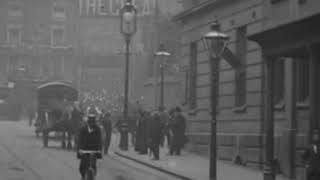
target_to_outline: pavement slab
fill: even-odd
[[[127,151],[122,151],[118,148],[115,148],[115,154],[121,157],[135,162],[158,170],[175,176],[181,179],[188,180],[209,180],[209,158],[197,155],[196,154],[183,151],[181,156],[171,156],[167,155],[167,148],[160,148],[160,160],[155,161],[148,155],[141,155],[134,151],[132,144]],[[260,170],[248,167],[236,165],[228,162],[217,160],[217,179],[222,180],[263,180],[263,172]],[[279,180],[288,180],[284,176],[278,175],[276,179]],[[114,140],[118,140],[120,138],[114,138]],[[112,143],[116,144],[119,142],[114,142]],[[113,136],[119,136],[118,134]]]

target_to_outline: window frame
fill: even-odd
[[[9,44],[13,44],[18,45],[22,44],[22,25],[19,24],[19,25],[8,24],[6,29],[7,31],[6,42]],[[11,35],[10,31],[14,29],[18,30],[18,42],[16,43],[10,42],[12,41],[10,37],[11,37],[10,33]]]
[[[189,98],[190,84],[190,70],[188,69],[186,69],[185,74],[185,95],[184,100],[185,98],[185,103],[188,103],[189,102]]]
[[[296,65],[297,75],[297,103],[300,104],[305,104],[305,105],[309,104],[310,96],[310,92],[309,87],[310,89],[309,83],[310,73],[309,75],[310,69],[310,62],[308,58],[306,57],[298,57],[300,58],[295,58],[293,59],[297,61]],[[303,65],[299,63],[306,63],[304,67]],[[302,78],[302,73],[305,73]],[[307,69],[302,69],[303,67]]]
[[[14,1],[12,0],[10,1],[8,1],[8,17],[22,17],[23,15],[23,3],[22,1],[14,0]],[[14,6],[19,7],[19,10],[12,10],[14,9],[10,8]]]
[[[67,16],[67,9],[65,5],[64,4],[55,2],[53,5],[52,10],[52,15],[53,19],[62,21],[66,20]],[[56,9],[57,8],[63,8],[63,12],[59,12],[55,11]]]
[[[240,68],[235,70],[235,88],[234,92],[235,98],[235,107],[242,107],[246,106],[247,100],[246,101],[247,95],[247,77],[246,68],[247,48],[247,40],[246,36],[247,28],[246,26],[242,26],[236,29],[236,54],[239,58],[241,62],[241,66]]]
[[[190,43],[189,48],[190,52],[189,57],[189,65],[190,69],[189,74],[189,83],[188,100],[189,108],[191,109],[195,109],[197,106],[197,67],[198,49],[198,45],[197,41],[195,41]]]
[[[65,35],[66,37],[65,32],[66,34],[65,30],[65,27],[63,26],[52,26],[51,29],[50,42],[51,46],[56,47],[61,46],[65,44]],[[55,35],[54,37],[54,31],[57,30],[62,30],[63,34],[62,32],[62,39],[61,43],[57,43],[54,39]]]

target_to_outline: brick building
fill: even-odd
[[[189,108],[194,110],[195,114],[188,119],[188,134],[191,140],[191,150],[207,155],[209,151],[208,145],[210,136],[210,97],[209,60],[208,54],[205,50],[201,41],[201,37],[210,30],[209,26],[212,21],[216,20],[220,23],[222,31],[226,33],[231,37],[227,47],[243,62],[243,67],[237,70],[232,69],[224,60],[220,62],[220,68],[218,114],[218,155],[221,160],[234,160],[239,157],[243,164],[261,167],[264,157],[264,150],[266,146],[263,136],[268,121],[274,121],[274,157],[278,160],[281,171],[287,176],[291,176],[296,172],[300,177],[302,164],[300,157],[301,148],[306,146],[310,139],[313,129],[319,127],[317,105],[319,100],[318,93],[318,82],[317,73],[319,54],[319,31],[315,24],[319,19],[319,2],[315,0],[306,1],[258,0],[207,1],[203,0],[198,1],[186,0],[184,4],[184,11],[176,15],[173,19],[182,29],[181,59],[185,64],[189,64],[191,74],[187,88],[189,96]],[[272,92],[273,97],[272,111],[264,111],[267,102],[264,96],[264,92],[269,92],[265,82],[266,74],[264,64],[274,62],[272,83],[274,88]]]

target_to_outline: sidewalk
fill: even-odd
[[[182,152],[182,156],[168,156],[166,148],[161,148],[160,153],[160,160],[156,161],[152,160],[148,155],[140,155],[136,152],[134,150],[131,144],[128,151],[122,151],[117,148],[116,144],[120,137],[114,137],[113,142],[113,148],[115,154],[126,159],[131,160],[136,162],[158,170],[175,176],[187,180],[209,180],[209,159],[198,155],[186,152]],[[251,168],[236,165],[222,161],[217,161],[217,175],[219,180],[263,180],[262,171]],[[281,176],[277,176],[277,180],[288,180]]]

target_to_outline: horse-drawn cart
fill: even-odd
[[[74,122],[71,120],[72,108],[73,102],[77,101],[78,97],[78,91],[70,84],[63,82],[49,82],[39,86],[36,90],[37,90],[38,109],[38,118],[36,124],[36,134],[42,133],[43,139],[43,143],[44,147],[47,147],[49,138],[50,132],[54,132],[62,134],[62,147],[65,148],[65,137],[66,133],[70,134],[69,132],[74,130],[73,126]],[[70,146],[71,140],[68,142],[68,146]]]

